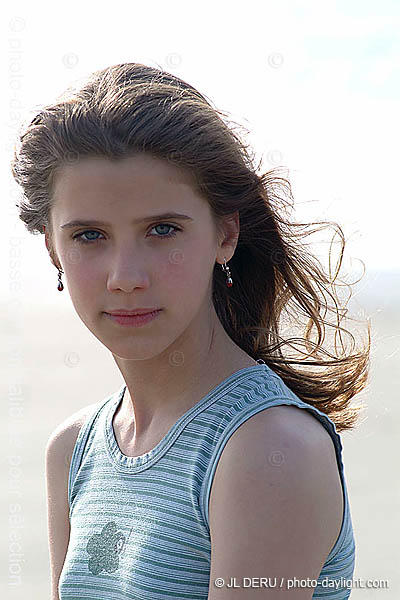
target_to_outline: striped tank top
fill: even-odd
[[[299,399],[275,372],[264,363],[244,368],[230,375],[180,417],[163,438],[152,450],[140,456],[128,457],[121,452],[115,437],[112,420],[126,389],[125,385],[97,405],[80,430],[73,452],[69,473],[68,488],[70,539],[58,586],[59,600],[208,600],[211,548],[208,508],[209,495],[217,463],[227,441],[242,423],[260,411],[276,405],[294,405],[307,410],[318,419],[329,433],[334,443],[343,491],[344,507],[340,533],[321,570],[312,599],[344,600],[350,596],[354,568],[355,548],[351,515],[342,459],[342,444],[333,421],[322,412]]]

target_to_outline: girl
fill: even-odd
[[[200,92],[174,75],[141,64],[127,63],[96,71],[80,89],[69,88],[55,103],[42,109],[22,134],[11,168],[25,195],[17,208],[30,233],[44,233],[49,257],[58,270],[58,290],[63,291],[63,273],[77,314],[95,337],[110,350],[125,382],[115,393],[71,416],[51,434],[46,450],[49,543],[53,600],[151,599],[219,600],[349,598],[354,567],[355,547],[339,432],[355,426],[361,407],[350,406],[350,400],[366,386],[369,360],[370,330],[366,348],[330,352],[323,346],[326,325],[345,334],[333,282],[302,243],[308,232],[284,217],[279,185],[291,196],[289,182],[272,171],[260,175],[246,146]],[[308,321],[300,337],[280,336],[285,317],[307,316]],[[304,342],[307,351],[283,352]],[[324,319],[328,310],[334,313],[336,324]],[[327,303],[324,292],[334,298],[334,308]],[[312,326],[319,332],[313,342]]]

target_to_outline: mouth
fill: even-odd
[[[111,321],[119,325],[123,326],[134,327],[138,327],[146,324],[152,321],[161,313],[162,309],[157,309],[150,312],[139,314],[126,314],[104,313]]]
[[[139,315],[148,314],[152,312],[154,312],[161,309],[154,307],[149,307],[145,308],[139,308],[131,310],[121,309],[120,309],[105,311],[107,314],[111,314],[117,316],[135,316]]]

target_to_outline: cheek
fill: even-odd
[[[80,290],[83,292],[86,290],[91,290],[102,281],[101,265],[96,266],[96,264],[92,261],[85,261],[83,260],[75,264],[70,264],[68,268],[68,277],[71,282],[71,286],[78,291]]]
[[[190,295],[194,295],[202,294],[206,291],[212,272],[213,259],[209,252],[207,253],[204,246],[193,246],[184,250],[178,249],[172,250],[158,271],[160,284],[161,282],[164,290],[166,286],[172,293],[186,293]]]
[[[88,261],[82,260],[73,264],[69,263],[66,267],[66,272],[68,280],[68,287],[71,300],[77,312],[84,321],[90,320],[90,316],[91,310],[88,308],[96,305],[96,298],[101,299],[105,284],[105,280],[102,275],[100,265],[97,267],[94,261]]]

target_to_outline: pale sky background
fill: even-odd
[[[19,191],[10,173],[11,150],[21,121],[59,94],[68,86],[95,70],[121,62],[140,62],[170,71],[196,87],[232,119],[248,128],[258,157],[263,156],[263,171],[280,164],[287,169],[292,186],[298,220],[331,219],[340,222],[345,234],[347,263],[359,272],[361,259],[368,269],[399,269],[399,194],[398,190],[400,70],[400,3],[393,1],[333,1],[295,0],[236,3],[203,1],[197,5],[178,1],[141,3],[123,2],[107,4],[77,2],[73,0],[65,4],[14,2],[2,12],[2,43],[1,150],[2,154],[0,218],[6,229],[0,239],[1,263],[0,298],[5,301],[10,294],[10,281],[21,281],[22,298],[33,303],[70,304],[68,293],[60,294],[57,289],[57,271],[49,260],[42,235],[34,236],[27,232],[14,207]]]

